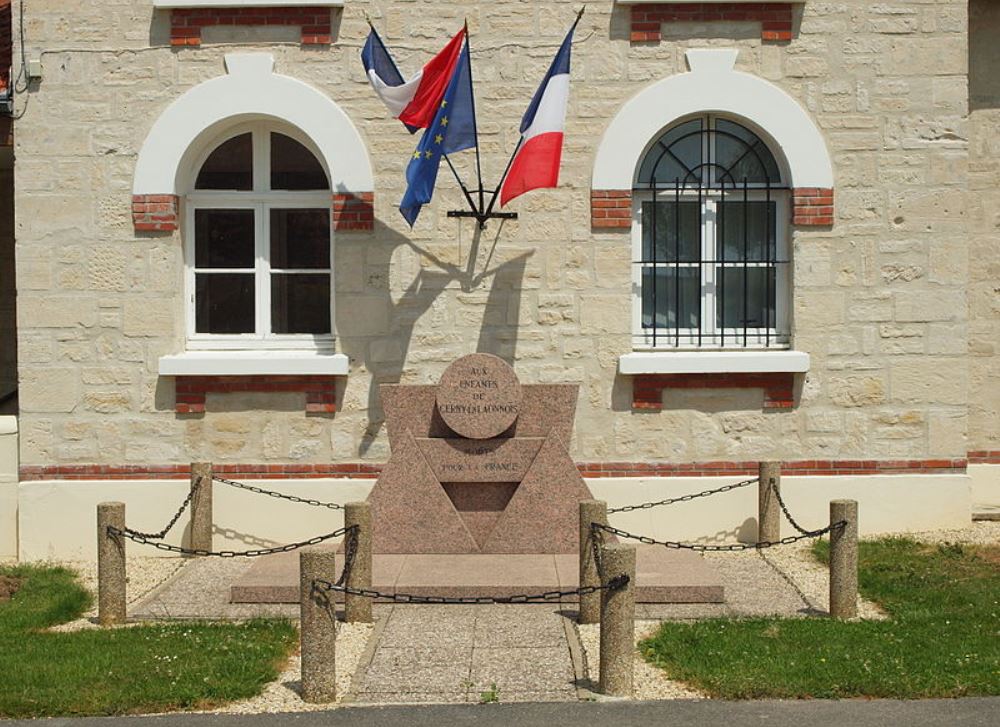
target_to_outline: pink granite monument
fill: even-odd
[[[512,367],[492,354],[477,353],[461,358],[448,367],[437,386],[383,385],[381,391],[392,455],[368,499],[372,507],[374,552],[382,554],[571,554],[577,550],[578,502],[592,496],[568,453],[578,391],[577,384],[521,385]]]

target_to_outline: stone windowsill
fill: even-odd
[[[278,7],[282,6],[297,7],[341,7],[345,4],[345,0],[153,0],[154,8],[163,9],[210,8],[268,7]]]
[[[741,4],[752,3],[759,4],[763,1],[769,3],[798,4],[804,4],[807,0],[698,0],[696,3],[691,0],[615,0],[615,4],[626,6],[630,5],[653,4],[663,5],[672,4],[684,4],[689,5],[693,4],[712,3]]]
[[[771,373],[803,373],[809,371],[810,357],[808,353],[796,351],[761,351],[744,350],[740,351],[663,351],[633,352],[619,357],[619,372],[624,375],[667,374]]]
[[[323,353],[311,351],[189,351],[184,353],[160,357],[158,369],[159,374],[166,376],[207,376],[310,375],[347,376],[349,368],[349,358],[343,354]]]

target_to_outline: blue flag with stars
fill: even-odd
[[[407,189],[400,204],[400,211],[412,228],[423,206],[431,201],[442,155],[476,147],[476,124],[472,88],[468,42],[467,39],[433,122],[426,130],[411,158],[406,171]]]

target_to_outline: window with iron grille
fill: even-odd
[[[633,324],[635,348],[661,349],[709,349],[788,348],[789,340],[790,261],[787,224],[789,197],[777,159],[760,136],[735,121],[706,114],[672,126],[652,144],[640,164],[633,194],[633,282],[635,297]]]

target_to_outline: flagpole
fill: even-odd
[[[450,158],[446,153],[442,153],[442,155],[446,161],[454,177],[459,184],[472,210],[478,214],[479,212],[476,207],[475,203],[469,191],[463,181],[458,174]]]
[[[524,139],[523,134],[517,144],[508,162],[504,172],[499,182],[492,195],[490,203],[484,218],[488,218],[494,208],[496,200],[509,173],[515,158],[523,143]],[[569,32],[574,32],[583,16],[585,11],[585,6],[582,5]]]
[[[472,79],[471,58],[471,45],[469,39],[467,18],[465,24],[465,40],[469,58],[469,68],[470,96],[476,145],[476,162],[479,191],[479,205],[477,209],[473,203],[473,207],[481,216],[485,205],[485,198],[484,194],[481,161],[481,157],[478,134],[478,120],[476,112],[474,87]]]

